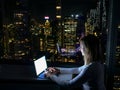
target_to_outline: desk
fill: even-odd
[[[60,88],[57,84],[50,80],[43,80],[39,79],[39,81],[37,78],[30,76],[27,77],[28,74],[31,74],[33,68],[31,67],[33,66],[19,65],[12,65],[2,64],[4,65],[0,65],[0,90],[51,90],[49,89],[54,90],[60,90]],[[29,70],[31,72],[28,72]],[[27,69],[28,71],[26,71]]]
[[[13,78],[15,79],[9,78],[0,78],[0,90],[51,90],[49,89],[54,90],[60,90],[60,88],[57,84],[50,80],[39,80],[35,78],[30,78],[32,79],[28,78],[30,79],[26,78],[28,79],[20,78]]]
[[[4,64],[0,64],[0,90],[59,90],[63,90],[63,88],[61,89],[61,87],[54,82],[50,80],[42,80],[32,77],[34,76],[32,71],[33,71],[34,68],[33,65],[12,65]],[[60,67],[63,66],[67,66],[62,63],[60,66],[58,64],[54,65],[56,66],[56,65]],[[67,67],[71,67],[71,64],[70,66],[68,65]],[[66,90],[65,88],[64,90]]]

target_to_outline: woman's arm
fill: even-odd
[[[58,78],[58,76],[54,75],[50,76],[50,79],[54,81],[58,84],[64,86],[78,86],[76,85],[80,86],[78,85],[83,84],[87,79],[88,81],[89,75],[89,73],[86,67],[85,69],[81,70],[81,71],[77,76],[70,80],[65,81],[65,80]],[[67,70],[70,74],[70,70],[67,69]],[[72,68],[72,70],[73,70],[73,69]]]
[[[60,71],[60,73],[69,74],[79,74],[82,69],[82,65],[81,67],[69,68],[65,68],[57,67]]]
[[[79,74],[82,68],[82,65],[81,67],[69,68],[57,67],[50,67],[46,70],[52,73],[58,73],[59,75],[59,73],[63,74],[61,73],[66,74]]]

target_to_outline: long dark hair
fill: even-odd
[[[103,61],[103,54],[101,45],[100,40],[101,39],[96,36],[90,34],[86,36],[85,36],[82,38],[81,39],[82,43],[83,41],[85,45],[89,50],[91,54],[92,60],[93,61],[99,61],[103,63],[104,59]]]

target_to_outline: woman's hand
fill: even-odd
[[[53,75],[53,74],[47,71],[46,70],[45,75],[47,78],[48,78]]]
[[[47,67],[47,72],[51,74],[56,74],[56,75],[60,74],[60,70],[54,67],[49,67],[48,69]]]
[[[47,71],[51,73],[57,72],[55,71],[57,70],[53,67],[49,67],[48,69],[47,67]]]

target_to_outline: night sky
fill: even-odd
[[[31,16],[37,19],[44,19],[44,15],[45,17],[46,15],[50,17],[50,19],[54,19],[55,18],[56,10],[55,11],[56,4],[56,0],[28,0],[27,4],[28,6],[28,8],[31,14]],[[96,6],[96,2],[99,0],[61,0],[62,5],[62,9],[61,14],[62,12],[62,17],[71,15],[72,14],[81,14],[81,13],[83,14],[87,12],[90,8],[95,8]],[[15,1],[17,0],[3,0],[5,3],[5,16],[8,17],[9,17],[11,13],[12,16],[14,10],[16,9],[14,5],[15,5]],[[24,1],[26,0],[21,0]]]
[[[61,0],[62,4],[62,10],[61,12],[63,17],[66,16],[73,14],[77,14],[84,13],[82,14],[87,13],[85,12],[91,8],[95,8],[96,4],[96,1],[98,0]],[[29,0],[30,9],[33,16],[40,18],[45,18],[43,17],[47,15],[50,16],[50,18],[54,18],[55,16],[55,12],[56,0]]]

